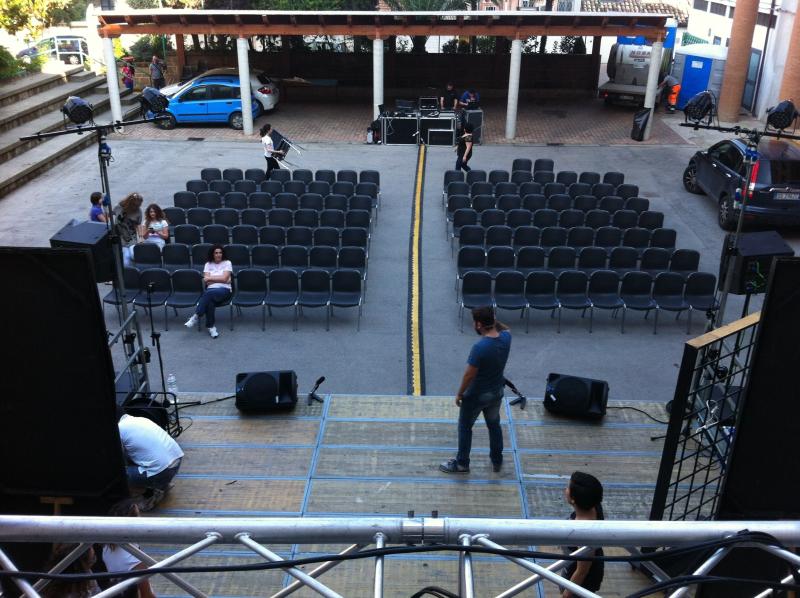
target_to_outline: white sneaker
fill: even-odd
[[[192,328],[193,327],[197,324],[198,318],[197,314],[193,314],[185,323],[184,325],[188,328]]]
[[[212,338],[216,338],[220,335],[219,334],[216,327],[211,327],[209,328],[208,329],[209,334]]]

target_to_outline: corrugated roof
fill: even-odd
[[[625,12],[642,14],[646,13],[663,15],[667,14],[678,20],[678,27],[686,27],[688,22],[688,16],[689,10],[688,5],[681,5],[677,3],[659,2],[648,2],[637,0],[582,0],[581,5],[582,10],[591,13],[618,12],[625,13]]]

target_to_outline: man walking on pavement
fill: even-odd
[[[153,55],[149,67],[152,84],[156,89],[160,89],[166,86],[165,76],[166,68],[166,63],[157,56]]]
[[[446,473],[468,473],[472,438],[472,428],[479,415],[483,413],[489,434],[490,446],[490,458],[495,472],[500,472],[502,465],[503,440],[500,422],[500,410],[502,403],[504,383],[504,369],[509,355],[511,343],[511,335],[508,327],[496,320],[493,307],[488,306],[472,309],[473,324],[475,331],[482,338],[474,344],[467,360],[467,366],[454,402],[459,406],[458,431],[458,452],[456,457],[440,464],[439,469]]]

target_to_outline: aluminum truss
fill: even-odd
[[[745,530],[767,533],[786,546],[800,545],[800,521],[717,521],[695,522],[669,521],[584,521],[457,518],[389,518],[379,517],[303,518],[131,518],[32,516],[0,516],[0,542],[42,542],[75,543],[77,547],[49,572],[58,573],[83,554],[94,543],[116,543],[148,565],[148,577],[160,574],[192,596],[203,598],[207,595],[174,572],[163,571],[212,546],[226,544],[245,546],[271,564],[284,560],[265,545],[290,544],[349,544],[339,555],[354,556],[367,547],[416,546],[456,545],[459,555],[459,595],[468,598],[475,596],[475,577],[471,552],[457,548],[482,547],[496,550],[497,554],[533,574],[499,594],[497,598],[507,598],[545,580],[570,589],[575,596],[594,598],[600,596],[575,585],[558,574],[570,561],[560,560],[545,566],[514,554],[504,555],[512,546],[553,545],[583,545],[571,554],[578,557],[600,546],[637,546],[650,548],[691,546],[701,542],[719,541]],[[343,561],[329,559],[308,572],[288,563],[283,569],[297,581],[273,594],[273,598],[284,597],[301,588],[308,588],[327,598],[342,596],[319,580],[320,576]],[[373,596],[383,597],[385,568],[392,561],[380,555],[368,554],[374,561]],[[136,547],[137,543],[187,546],[158,562]],[[794,569],[800,568],[800,557],[785,549],[770,544],[746,543],[747,548],[757,547],[785,560]],[[695,571],[696,576],[704,574],[736,547],[727,546],[714,551]],[[46,582],[14,579],[26,597],[36,598]],[[118,583],[99,594],[103,598],[118,595],[141,579],[132,577]],[[0,549],[0,571],[18,571],[12,560]],[[672,598],[682,596],[686,590],[682,588],[671,594]],[[639,555],[639,550],[630,549],[631,555]],[[756,596],[767,597],[769,590]]]

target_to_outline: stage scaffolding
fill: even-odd
[[[384,570],[392,564],[391,553],[419,551],[453,551],[459,553],[459,597],[475,597],[472,554],[489,552],[520,566],[523,578],[497,596],[507,598],[545,581],[569,588],[577,597],[601,596],[567,582],[559,572],[571,562],[563,558],[544,565],[531,558],[523,558],[511,547],[581,545],[571,556],[580,556],[599,546],[626,548],[628,554],[621,560],[641,560],[653,557],[640,551],[645,548],[705,546],[708,555],[694,573],[702,576],[737,546],[762,549],[786,561],[793,572],[800,568],[800,557],[783,547],[800,545],[800,521],[590,521],[420,517],[398,518],[375,517],[241,518],[131,518],[28,516],[0,516],[0,542],[41,542],[76,543],[76,548],[50,571],[57,574],[84,553],[94,543],[116,543],[148,565],[145,576],[162,575],[192,597],[205,597],[205,593],[179,576],[189,571],[169,571],[209,547],[227,544],[247,547],[264,561],[257,568],[281,568],[296,580],[275,592],[272,598],[287,596],[303,587],[329,598],[342,596],[320,580],[322,574],[349,558],[371,558],[374,564],[373,596],[384,596]],[[267,546],[295,544],[347,545],[337,556],[317,557],[315,569],[301,570],[296,562],[281,564],[283,559]],[[172,555],[157,561],[138,548],[135,544],[179,546]],[[35,577],[15,580],[25,596],[36,598],[46,581]],[[130,576],[97,595],[103,597],[116,596],[141,579]],[[0,570],[18,571],[5,552],[0,551]],[[771,595],[768,588],[754,587],[753,595],[761,597]],[[691,587],[693,579],[683,580],[681,588]],[[674,587],[673,598],[682,595],[684,590]],[[225,567],[206,567],[206,571],[222,571]],[[754,536],[757,532],[768,534],[770,538]],[[742,540],[734,545],[731,541],[738,536]],[[788,583],[791,575],[782,581]]]

